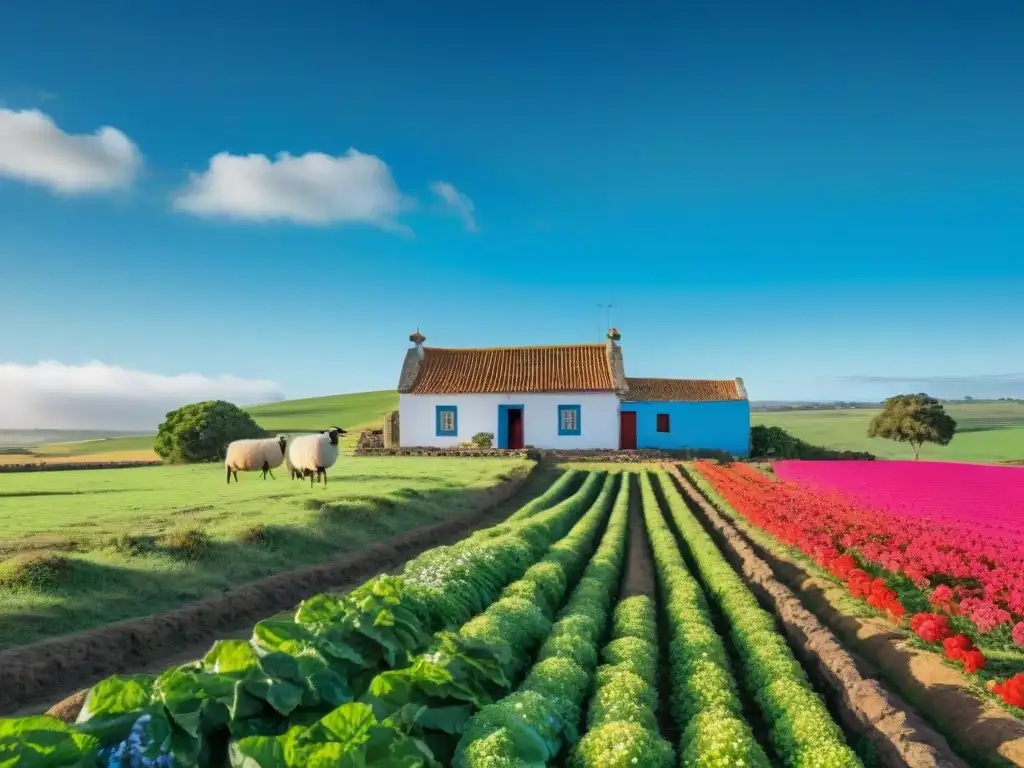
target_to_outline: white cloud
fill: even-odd
[[[48,188],[59,193],[72,194],[107,191],[130,186],[143,161],[137,146],[121,130],[108,126],[101,127],[93,134],[69,134],[62,131],[50,117],[37,110],[14,111],[0,108],[0,175]]]
[[[432,183],[430,188],[443,202],[449,208],[456,212],[462,218],[467,232],[477,232],[478,228],[474,213],[475,209],[473,201],[466,195],[447,182],[439,181]]]
[[[189,403],[212,399],[222,399],[241,405],[280,400],[284,395],[274,381],[243,379],[232,376],[211,377],[190,373],[172,376],[126,369],[97,362],[80,365],[68,365],[52,361],[45,361],[32,365],[0,364],[0,429],[57,429],[155,431],[167,412]]]
[[[189,185],[173,200],[176,209],[200,216],[255,220],[288,220],[305,224],[364,223],[390,229],[401,228],[396,219],[400,212],[411,203],[401,194],[386,163],[376,156],[361,153],[351,147],[346,154],[336,157],[316,152],[296,156],[280,152],[274,160],[260,154],[236,155],[223,152],[211,158],[208,169],[203,174],[192,174]]]

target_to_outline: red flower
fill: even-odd
[[[961,660],[966,652],[972,650],[973,646],[971,639],[967,635],[959,634],[943,640],[943,645],[946,658],[953,660]]]
[[[1004,702],[1010,705],[1024,709],[1024,673],[1018,673],[1013,677],[1001,683],[996,683],[991,686],[992,692],[999,696]]]
[[[927,642],[932,643],[940,642],[951,635],[947,617],[941,614],[927,613],[920,613],[911,618],[911,629],[921,638]]]
[[[985,666],[986,660],[981,651],[977,650],[971,650],[964,653],[962,660],[965,670],[968,674],[972,674]]]

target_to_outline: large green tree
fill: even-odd
[[[955,420],[945,412],[943,405],[935,398],[923,393],[916,394],[903,394],[888,398],[884,403],[882,412],[876,415],[869,424],[868,435],[910,444],[914,450],[917,461],[921,447],[925,443],[948,445],[954,437],[957,425]]]
[[[229,402],[218,400],[200,402],[184,406],[167,414],[166,419],[159,427],[154,447],[155,452],[164,460],[173,463],[210,462],[224,459],[227,445],[234,440],[265,437],[269,434],[257,424],[248,413]]]

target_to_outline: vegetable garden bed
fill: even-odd
[[[291,616],[260,621],[249,640],[218,640],[202,659],[158,674],[111,677],[93,686],[74,725],[43,716],[0,720],[0,766],[183,765],[277,768],[310,765],[477,768],[734,766],[853,767],[865,765],[853,740],[831,713],[780,628],[690,509],[668,471],[575,471],[501,523],[412,558],[397,575],[376,576],[344,596],[318,595],[305,600]]]

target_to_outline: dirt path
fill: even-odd
[[[202,656],[215,639],[249,636],[252,625],[263,618],[292,609],[305,598],[321,592],[344,592],[375,575],[395,568],[426,549],[455,541],[506,517],[553,482],[554,470],[545,466],[494,488],[473,512],[404,533],[334,561],[269,577],[226,592],[221,596],[136,620],[126,621],[25,646],[0,653],[0,716],[35,714],[110,675],[155,672]]]

